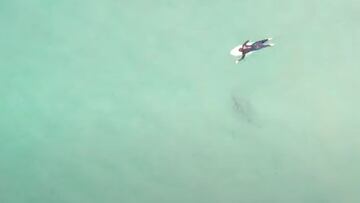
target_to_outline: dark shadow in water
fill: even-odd
[[[236,114],[240,119],[249,124],[253,125],[257,127],[261,127],[260,126],[256,118],[256,114],[254,110],[253,105],[246,99],[238,96],[234,96],[234,94],[232,97],[233,109]]]

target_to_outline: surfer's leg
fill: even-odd
[[[265,44],[267,42],[273,38],[268,38],[263,40],[258,41],[259,43],[260,45],[261,43],[261,48],[269,47],[270,45],[270,47],[275,45],[273,43]]]
[[[270,39],[265,39],[263,40],[257,41],[258,43],[262,43],[262,44],[268,41]]]
[[[263,44],[268,41],[272,39],[273,38],[268,38],[266,39],[260,40],[254,43]]]
[[[263,43],[264,42],[259,41],[255,42],[255,43],[251,45],[252,51],[260,49],[264,46]]]
[[[268,44],[259,43],[255,44],[255,46],[253,47],[253,51],[256,51],[264,48],[273,46],[273,44]]]
[[[272,40],[272,38],[266,38],[268,39],[264,39],[256,42],[262,43],[262,44],[270,40]]]

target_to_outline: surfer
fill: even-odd
[[[230,54],[236,57],[237,58],[235,62],[236,63],[237,63],[245,58],[246,55],[266,47],[274,46],[274,44],[269,44],[265,43],[272,39],[273,38],[268,38],[263,40],[262,40],[251,43],[250,40],[248,40],[241,45],[236,47],[235,48],[231,50]]]

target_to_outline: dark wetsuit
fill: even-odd
[[[239,50],[241,53],[242,51],[242,56],[240,60],[244,59],[245,55],[250,52],[255,51],[269,46],[271,46],[267,44],[263,44],[268,41],[268,39],[264,39],[264,40],[257,41],[250,45],[246,45],[249,41],[248,39]]]
[[[263,44],[269,40],[267,39],[263,39],[265,40],[261,40],[256,42],[251,45],[251,51],[252,51],[258,50],[269,46],[271,45],[265,44]]]

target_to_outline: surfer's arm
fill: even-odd
[[[246,54],[243,53],[241,58],[238,60],[240,61],[244,59],[246,55]]]
[[[248,40],[241,46],[244,47],[245,47],[250,40]]]
[[[242,54],[242,57],[237,59],[235,62],[238,63],[245,58],[245,54]]]

